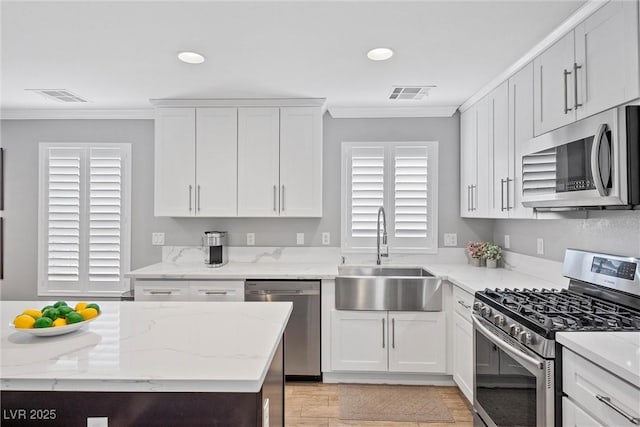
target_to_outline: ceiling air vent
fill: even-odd
[[[25,89],[27,90],[41,95],[48,99],[54,100],[59,102],[68,103],[85,103],[89,101],[80,97],[65,89]]]
[[[393,86],[392,91],[389,96],[389,99],[394,100],[420,100],[429,94],[429,90],[437,86],[432,85],[422,86],[414,85],[412,86]]]

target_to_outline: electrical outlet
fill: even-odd
[[[322,244],[325,245],[329,245],[330,243],[330,233],[328,232],[323,232],[322,235]]]
[[[296,241],[297,245],[304,245],[304,233],[297,233],[296,236]]]
[[[152,235],[152,245],[164,245],[165,243],[165,233],[161,232],[153,232]]]
[[[108,427],[108,417],[88,417],[87,420],[87,427]]]
[[[510,235],[504,235],[504,248],[506,249],[510,249]]]
[[[544,255],[544,242],[543,238],[537,238],[537,254],[540,255]]]
[[[457,233],[444,233],[444,246],[453,246],[453,247],[457,246]]]
[[[247,246],[254,246],[255,244],[255,233],[247,233],[246,236],[246,242]]]

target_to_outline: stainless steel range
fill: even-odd
[[[563,274],[570,279],[568,289],[556,290],[499,289],[476,292],[473,308],[474,340],[474,409],[477,414],[475,425],[500,426],[531,426],[544,427],[561,425],[560,385],[561,381],[559,357],[561,353],[555,341],[555,332],[578,331],[640,331],[640,259],[579,251],[568,249],[565,256]]]

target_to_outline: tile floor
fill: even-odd
[[[446,404],[451,414],[455,418],[456,423],[424,423],[402,422],[363,421],[339,420],[339,397],[337,384],[308,383],[294,383],[288,382],[285,387],[285,427],[305,426],[330,427],[352,426],[371,427],[472,427],[473,423],[471,410],[468,402],[456,387],[435,387]]]

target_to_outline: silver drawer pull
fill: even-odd
[[[462,305],[465,309],[467,309],[471,308],[471,305],[469,305],[465,304],[463,300],[457,300],[458,304]]]
[[[153,290],[149,291],[149,294],[154,295],[171,295],[172,293],[172,291],[166,291]]]
[[[204,291],[205,295],[226,295],[229,293],[226,291]]]
[[[633,417],[628,414],[621,409],[614,405],[609,397],[599,395],[595,395],[596,398],[603,403],[622,416],[628,420],[631,424],[635,425],[640,426],[640,418]]]

